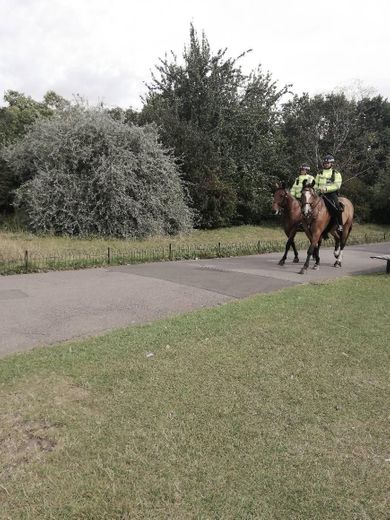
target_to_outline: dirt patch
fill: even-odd
[[[39,459],[44,454],[53,451],[59,442],[55,439],[56,427],[45,421],[32,421],[26,420],[19,414],[14,415],[2,414],[0,417],[0,458],[1,462],[0,471],[0,480],[6,479],[10,477],[16,469],[23,465]]]
[[[69,380],[53,376],[45,379],[34,378],[13,389],[12,394],[0,392],[0,401],[3,405],[0,409],[0,482],[10,477],[19,469],[30,463],[38,461],[53,451],[61,447],[61,430],[63,426],[59,423],[43,418],[51,415],[52,410],[67,411],[86,399],[88,391],[83,388],[73,384]]]

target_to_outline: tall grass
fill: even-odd
[[[0,232],[0,274],[7,274],[48,270],[70,269],[87,267],[180,259],[208,258],[245,255],[269,252],[283,251],[285,246],[285,236],[279,227],[269,225],[267,226],[245,226],[206,231],[198,231],[173,237],[162,236],[152,237],[145,240],[118,240],[92,237],[88,239],[47,236],[38,236],[23,232]],[[388,240],[390,236],[390,227],[365,225],[356,226],[349,239],[349,245]],[[306,248],[308,243],[304,233],[299,233],[296,238],[297,248]],[[333,243],[329,240],[325,245]]]

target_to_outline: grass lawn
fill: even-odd
[[[36,350],[0,360],[0,519],[109,519],[337,519],[388,520],[390,464],[389,425],[390,386],[389,371],[390,276],[382,275],[345,278],[331,283],[318,283],[289,289],[147,325],[120,330],[101,337]]]
[[[252,242],[263,241],[267,242],[285,240],[286,238],[281,228],[277,224],[279,220],[275,219],[275,225],[249,226],[241,226],[211,230],[195,230],[189,233],[171,237],[154,236],[144,240],[127,240],[96,238],[83,239],[79,238],[47,236],[39,236],[25,232],[0,231],[0,254],[2,258],[14,258],[23,257],[25,250],[28,250],[30,255],[53,256],[70,253],[106,254],[107,248],[110,247],[114,250],[119,252],[131,249],[149,249],[167,247],[171,243],[174,247],[203,245],[230,244],[241,242]],[[380,235],[383,239],[383,233],[390,234],[390,226],[381,226],[373,224],[360,225],[356,223],[353,230],[353,235],[367,235],[371,236]],[[304,234],[300,232],[298,237],[305,240]]]

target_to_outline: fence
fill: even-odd
[[[0,274],[3,275],[65,269],[75,269],[102,266],[131,264],[160,261],[226,257],[284,251],[286,241],[265,241],[249,242],[206,244],[201,245],[191,244],[182,245],[170,244],[165,247],[142,249],[116,250],[109,247],[100,253],[93,253],[86,251],[70,252],[47,256],[32,253],[27,250],[20,256],[16,258],[8,258],[0,255]],[[348,241],[348,245],[353,245],[385,241],[389,239],[389,234],[383,233],[372,233],[361,235],[351,235]],[[307,239],[300,238],[296,240],[296,244],[299,249],[305,249],[308,244]],[[324,245],[331,245],[332,241],[328,240]]]

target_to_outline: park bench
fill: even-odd
[[[369,258],[379,259],[387,261],[386,269],[386,273],[389,274],[390,274],[390,255],[385,255],[381,256],[372,256]]]

